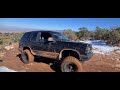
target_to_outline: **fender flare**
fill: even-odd
[[[34,56],[35,54],[29,46],[24,46],[23,49],[24,52],[24,48],[29,48],[30,51]]]
[[[68,51],[70,50],[76,52],[78,55],[80,60],[80,54],[77,50],[71,49],[63,49],[62,51],[61,49],[59,56],[59,60],[61,60],[63,51],[69,50]]]

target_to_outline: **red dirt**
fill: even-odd
[[[6,66],[8,68],[21,72],[57,72],[53,70],[50,65],[51,63],[35,62],[34,62],[30,64],[24,64],[17,55],[19,54],[19,51],[17,50],[18,48],[17,44],[14,48],[15,49],[10,50],[5,53],[5,57],[1,58],[0,59],[0,66]],[[120,70],[120,54],[112,54],[108,55],[94,54],[94,56],[88,61],[86,61],[83,65],[83,67],[84,71],[82,72],[119,72]]]

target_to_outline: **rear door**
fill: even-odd
[[[39,55],[39,51],[42,50],[43,43],[41,42],[40,41],[41,32],[34,32],[33,34],[32,32],[31,40],[31,44],[30,45],[32,46],[30,46],[33,51],[36,55]]]

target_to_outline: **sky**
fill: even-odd
[[[96,26],[99,26],[105,28],[109,28],[115,26],[120,26],[120,18],[0,18],[0,25],[5,26],[12,26],[26,28],[40,29],[51,30],[62,30],[67,29],[78,30],[78,28],[83,27],[85,27],[89,29],[90,30],[95,30]]]

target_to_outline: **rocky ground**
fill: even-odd
[[[1,52],[0,57],[0,67],[4,67],[3,66],[16,71],[19,72],[59,72],[59,70],[56,66],[55,68],[53,65],[52,66],[53,60],[45,58],[40,58],[38,59],[34,62],[30,64],[27,64],[27,65],[22,62],[19,57],[18,45],[16,44],[15,43],[12,47],[14,46],[14,48],[10,48],[9,50],[6,50],[6,52]],[[93,55],[93,56],[90,60],[85,62],[84,64],[83,62],[83,67],[84,71],[82,72],[119,72],[120,70],[120,53],[115,52],[117,53],[105,54],[101,54],[97,53]]]

